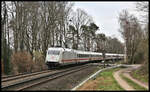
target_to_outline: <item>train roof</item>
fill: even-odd
[[[106,55],[110,56],[108,55],[117,56],[124,56],[124,54],[119,54],[109,53],[104,54]]]
[[[119,56],[124,56],[124,54],[119,54]]]
[[[100,55],[102,55],[102,53],[96,52],[91,52],[91,54]]]
[[[74,50],[72,49],[66,48],[58,47],[51,47],[47,49],[50,50],[56,50],[65,51],[69,51],[67,52],[72,51]]]
[[[73,51],[79,54],[89,54],[102,55],[102,53],[96,52],[85,51],[75,50],[69,48],[55,47],[51,47],[47,49],[50,50],[55,50],[68,51]],[[106,55],[110,56],[108,55],[114,56],[118,55],[119,56],[124,56],[124,54],[119,54],[109,53],[104,54]]]
[[[79,54],[93,54],[98,55],[102,55],[102,53],[93,52],[87,51],[81,51],[77,50],[75,51]]]
[[[115,56],[119,54],[109,53],[104,54],[109,56],[110,55]]]
[[[48,50],[63,50],[63,48],[57,47],[52,47],[48,48]]]
[[[105,53],[105,55],[114,55],[116,54],[110,53]]]

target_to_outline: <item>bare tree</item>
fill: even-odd
[[[136,10],[140,13],[141,17],[140,21],[141,19],[141,23],[145,23],[144,24],[148,22],[148,17],[149,19],[148,15],[149,9],[149,2],[140,2],[136,3]]]
[[[125,40],[125,46],[127,50],[126,55],[127,53],[127,61],[130,63],[134,63],[134,58],[133,58],[137,49],[137,45],[138,47],[141,31],[141,27],[139,23],[138,22],[137,18],[132,15],[129,15],[127,11],[122,11],[122,12],[119,17],[120,27],[120,31],[122,34]]]
[[[82,32],[81,36],[83,37],[84,47],[86,51],[92,51],[93,44],[96,34],[95,36],[96,31],[100,28],[94,23],[90,23],[90,25],[83,25],[81,26]]]
[[[72,26],[74,27],[75,31],[74,30],[75,34],[75,39],[74,40],[73,47],[74,49],[78,49],[81,39],[81,37],[80,37],[82,33],[81,28],[82,25],[86,25],[90,23],[92,20],[92,19],[85,11],[78,8],[76,12],[75,12],[73,17],[72,20]]]
[[[149,23],[149,14],[148,16],[149,10],[149,2],[140,2],[136,3],[136,8],[138,12],[142,17],[141,16],[140,20],[143,20],[139,23],[144,24],[144,28],[142,28],[141,38],[142,36],[140,43],[139,43],[137,52],[135,56],[135,61],[136,59],[137,63],[143,63],[143,67],[141,68],[142,74],[148,74],[149,72],[148,73],[149,69],[149,64],[148,53],[149,49],[148,47],[149,33],[149,25],[148,27]],[[142,61],[144,62],[141,62]]]
[[[10,64],[10,53],[11,55],[10,50],[10,35],[9,24],[8,7],[7,3],[4,1],[0,3],[2,4],[1,20],[2,18],[1,23],[1,27],[2,25],[1,32],[2,33],[1,42],[2,46],[1,47],[2,51],[1,49],[1,54],[2,58],[1,58],[3,62],[4,66],[3,64],[4,68],[4,72],[5,74],[9,74],[10,72],[10,67],[11,69]]]

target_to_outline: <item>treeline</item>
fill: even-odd
[[[96,34],[96,32],[101,29],[96,25],[92,19],[92,17],[88,15],[85,11],[79,8],[74,11],[73,9],[74,3],[66,2],[54,2],[41,1],[33,2],[9,1],[11,2],[2,1],[1,4],[1,23],[2,29],[1,34],[2,32],[1,42],[2,46],[1,47],[1,55],[2,55],[1,59],[5,74],[9,74],[12,67],[17,67],[18,71],[24,71],[18,69],[24,66],[20,66],[18,65],[19,61],[25,63],[23,59],[24,55],[27,55],[28,61],[27,65],[23,67],[25,68],[27,66],[30,61],[33,64],[29,64],[29,65],[33,65],[41,61],[37,61],[40,60],[44,63],[47,48],[49,47],[53,47],[57,46],[75,49],[80,50],[91,51],[102,52],[104,51],[110,53],[123,53],[123,45],[117,38],[107,37],[103,34]],[[34,67],[30,66],[32,67],[29,69],[24,70],[26,71],[30,71]],[[43,67],[40,68],[43,69]]]
[[[148,73],[148,64],[149,66],[148,54],[149,48],[148,44],[149,36],[149,28],[148,24],[149,24],[148,14],[149,10],[148,11],[149,5],[148,7],[148,2],[141,2],[134,4],[136,5],[136,9],[139,14],[140,12],[141,18],[139,19],[132,14],[129,14],[127,10],[124,10],[120,13],[119,18],[120,27],[120,31],[125,41],[125,46],[126,60],[125,58],[126,63],[134,64],[137,63],[143,64],[143,66],[142,68],[145,73]]]

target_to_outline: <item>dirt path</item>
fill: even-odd
[[[125,69],[122,69],[118,71],[113,74],[114,77],[121,87],[125,89],[126,90],[134,90],[134,88],[128,85],[129,84],[120,77],[120,73],[123,73],[124,77],[125,76],[137,84],[147,89],[150,89],[147,87],[149,86],[141,82],[136,79],[134,79],[134,78],[130,76],[129,72],[131,72],[131,70],[136,69],[140,67],[140,65],[136,65]]]
[[[137,84],[147,89],[150,89],[147,87],[149,86],[135,79],[131,76],[130,76],[129,72],[131,71],[127,71],[122,74]]]
[[[129,86],[127,82],[123,80],[120,76],[120,72],[121,73],[127,69],[122,69],[118,71],[113,74],[114,77],[118,83],[123,89],[128,90],[134,90],[134,87],[133,89],[130,85]]]

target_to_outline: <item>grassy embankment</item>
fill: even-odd
[[[148,84],[149,80],[149,78],[148,74],[142,74],[144,73],[140,70],[138,69],[130,73],[132,77],[140,81]]]
[[[78,88],[78,90],[124,90],[124,89],[120,87],[120,86],[114,78],[113,75],[114,72],[122,68],[114,68],[116,69],[112,69],[106,70],[102,72],[98,75],[97,76],[95,79],[92,79],[86,82],[85,84]]]

